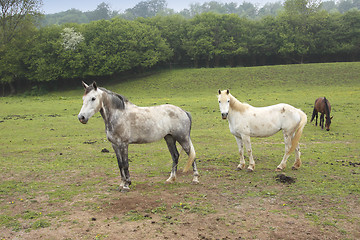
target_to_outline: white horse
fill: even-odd
[[[83,99],[83,105],[78,116],[79,121],[85,125],[88,121],[99,110],[104,120],[105,124],[107,138],[111,142],[117,158],[122,180],[119,188],[123,191],[128,191],[131,183],[128,167],[128,145],[136,143],[150,143],[161,139],[165,139],[173,160],[172,170],[167,182],[172,182],[176,180],[176,176],[179,154],[176,145],[178,141],[189,157],[187,164],[184,169],[184,173],[193,165],[193,182],[198,184],[198,173],[195,161],[195,151],[190,137],[191,123],[191,114],[178,107],[170,104],[151,107],[139,107],[131,103],[123,96],[102,88],[97,87],[95,82],[89,86],[86,83],[82,82],[85,92]]]
[[[300,168],[301,164],[299,146],[299,141],[304,127],[307,122],[307,117],[304,112],[290,105],[282,103],[280,104],[264,107],[254,107],[248,104],[242,103],[230,94],[229,90],[219,91],[218,94],[218,98],[220,110],[223,119],[228,119],[230,131],[235,137],[238,145],[240,156],[240,164],[236,167],[241,170],[245,168],[244,151],[244,144],[249,156],[249,162],[248,171],[254,171],[255,167],[255,162],[253,158],[251,146],[250,137],[267,137],[273,135],[281,130],[283,131],[285,146],[285,153],[281,162],[277,167],[277,171],[283,170],[286,166],[287,159],[291,153],[295,150],[295,162],[292,168],[294,170]]]

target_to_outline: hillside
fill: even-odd
[[[83,90],[79,80],[79,87],[70,91],[53,92],[43,96],[29,97],[18,96],[1,98],[0,105],[0,168],[2,172],[0,179],[0,239],[223,239],[359,239],[360,213],[360,166],[359,155],[360,135],[358,107],[360,103],[360,63],[334,63],[241,68],[192,69],[166,70],[147,75],[109,80],[98,84],[112,91],[120,93],[139,106],[153,106],[166,103],[175,104],[190,112],[193,119],[191,138],[194,144],[200,177],[200,184],[191,184],[191,173],[182,173],[187,157],[181,151],[176,182],[170,184],[166,183],[172,164],[171,157],[164,141],[149,144],[129,145],[129,161],[132,184],[128,193],[119,192],[120,175],[114,151],[104,132],[104,121],[98,112],[85,124],[81,124],[77,117],[82,105]],[[300,141],[302,166],[298,171],[291,170],[295,154],[290,155],[287,168],[281,172],[293,180],[285,183],[275,170],[284,153],[283,136],[281,132],[267,138],[251,138],[252,148],[256,165],[255,172],[236,171],[239,160],[238,148],[227,121],[222,120],[216,95],[219,88],[228,89],[239,100],[255,106],[264,106],[285,102],[303,110],[310,119],[314,102],[317,97],[326,96],[331,103],[333,117],[330,132],[323,130],[308,121]],[[250,161],[245,153],[246,166]]]

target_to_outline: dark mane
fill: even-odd
[[[111,103],[114,108],[121,109],[125,109],[125,103],[128,102],[129,102],[127,98],[122,95],[115,93],[104,88],[99,88],[103,91],[108,94],[109,97],[110,95]]]
[[[325,109],[326,117],[327,117],[326,119],[327,123],[331,123],[330,112],[327,99],[325,98],[327,97],[324,97]]]

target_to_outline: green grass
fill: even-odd
[[[232,207],[252,199],[278,199],[284,208],[278,214],[284,214],[293,219],[302,217],[316,224],[328,227],[335,226],[341,233],[351,237],[349,231],[337,226],[342,222],[360,223],[360,217],[345,215],[352,208],[345,200],[350,199],[360,205],[360,166],[350,166],[350,161],[359,163],[360,129],[359,125],[360,87],[360,63],[334,63],[243,68],[188,69],[157,72],[147,76],[109,84],[104,87],[124,95],[132,102],[140,106],[147,106],[169,103],[180,106],[193,115],[192,138],[196,150],[199,170],[204,187],[211,186],[217,194],[228,197]],[[1,173],[0,192],[0,226],[18,231],[29,225],[31,231],[56,225],[53,219],[66,221],[72,208],[77,207],[90,211],[101,211],[101,203],[94,201],[94,195],[103,201],[110,201],[118,194],[115,190],[119,181],[117,165],[111,145],[106,139],[103,121],[98,113],[85,126],[79,123],[77,115],[81,107],[83,90],[79,81],[79,88],[71,91],[57,92],[38,97],[24,97],[20,96],[0,98],[0,153],[0,169]],[[284,149],[281,133],[268,138],[252,138],[252,146],[257,170],[252,174],[242,171],[235,171],[238,161],[238,150],[234,137],[229,133],[228,122],[221,120],[216,97],[217,89],[227,89],[241,101],[256,106],[264,106],[285,102],[302,109],[310,120],[314,101],[317,97],[326,96],[332,104],[333,117],[330,133],[308,123],[300,140],[303,165],[299,171],[290,171],[294,156],[289,157],[288,166],[284,173],[297,179],[295,184],[282,187],[274,179],[276,166],[280,163]],[[165,142],[161,142],[144,145],[131,145],[129,150],[130,170],[133,182],[132,191],[140,191],[150,196],[159,191],[175,192],[188,184],[185,176],[180,176],[178,183],[170,185],[164,184],[172,164]],[[163,216],[185,214],[206,215],[216,213],[216,204],[201,191],[181,196],[169,203],[146,209],[142,212],[137,210],[127,212],[127,221],[140,221],[146,219],[146,211]],[[143,191],[144,179],[153,183]],[[183,155],[178,166],[183,167],[185,156]],[[100,153],[103,148],[109,149],[111,153]],[[213,180],[217,183],[216,187],[210,184]]]

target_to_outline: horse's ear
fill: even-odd
[[[221,90],[219,88],[218,92],[219,96],[221,94]]]
[[[92,85],[95,91],[97,90],[97,85],[95,81],[92,83]]]
[[[227,89],[227,95],[229,95],[229,89]]]
[[[82,80],[82,84],[85,89],[89,86],[83,81]]]

